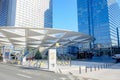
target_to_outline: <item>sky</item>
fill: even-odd
[[[53,0],[53,28],[60,29],[69,30],[74,31],[78,31],[77,18],[77,4],[76,6],[77,2],[76,1],[78,0]]]
[[[119,4],[120,7],[120,0],[117,0]]]

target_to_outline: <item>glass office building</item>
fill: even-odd
[[[7,22],[8,12],[8,0],[0,0],[0,25],[3,26],[7,26]],[[4,7],[3,8],[3,6],[4,6]]]
[[[23,27],[39,27],[44,28],[42,27],[47,27],[51,28],[52,26],[52,0],[0,0],[0,26],[8,26]]]
[[[103,48],[114,46],[119,46],[119,35],[120,31],[119,33],[120,23],[120,9],[117,2],[115,1],[117,0],[77,0],[78,16],[78,28],[79,32],[82,32],[90,35],[95,37],[95,41],[92,43],[94,47]]]

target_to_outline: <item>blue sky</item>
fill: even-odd
[[[119,4],[120,7],[120,0],[117,0]]]
[[[78,0],[53,0],[53,5],[54,3],[53,8],[53,28],[62,29],[76,31],[78,31],[77,20],[77,4],[76,6],[77,2],[76,1]]]

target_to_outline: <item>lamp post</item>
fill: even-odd
[[[118,42],[117,40],[118,44],[118,49],[119,47],[119,42],[120,44],[119,39],[119,31],[118,27],[116,28],[117,32],[117,38]]]

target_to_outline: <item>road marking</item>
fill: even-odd
[[[16,75],[27,78],[33,78],[29,76],[28,75],[20,74],[19,74],[20,73],[16,74]]]

